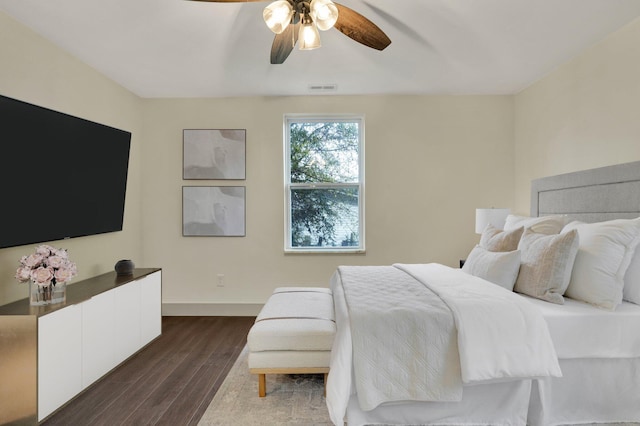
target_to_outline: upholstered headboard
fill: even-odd
[[[568,215],[572,220],[578,220],[586,222],[595,222],[619,218],[635,218],[640,216],[640,161],[628,163],[536,179],[532,181],[531,206],[531,216],[535,217],[556,214]]]

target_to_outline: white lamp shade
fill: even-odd
[[[476,234],[481,234],[489,223],[497,229],[503,229],[507,217],[510,212],[510,209],[502,208],[483,208],[479,209],[476,209],[476,219],[475,230]]]
[[[325,31],[333,27],[338,18],[338,10],[335,4],[330,0],[312,0],[310,4],[310,14],[319,29]]]
[[[292,6],[287,0],[280,0],[272,3],[265,8],[263,12],[263,18],[266,24],[272,32],[278,34],[282,33],[289,24],[290,23],[294,13]]]
[[[321,47],[321,43],[319,33],[317,28],[314,22],[304,23],[304,24],[300,26],[299,37],[300,46],[299,49],[302,50],[310,50],[315,49]]]

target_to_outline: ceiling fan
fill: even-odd
[[[318,29],[327,30],[333,27],[352,39],[371,48],[382,51],[391,43],[389,37],[377,26],[362,15],[347,7],[329,0],[275,0],[263,10],[263,17],[268,27],[276,34],[271,48],[271,64],[283,64],[299,40],[301,50],[310,50],[320,47],[320,40]],[[227,3],[269,1],[267,0],[191,0],[193,1]]]

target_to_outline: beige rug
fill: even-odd
[[[249,374],[247,363],[248,349],[246,345],[200,421],[198,426],[331,426],[324,396],[323,375],[267,375],[267,397],[258,398],[258,389],[257,376]],[[598,426],[638,426],[638,423],[616,423],[614,424],[598,424]],[[597,426],[594,424],[581,426]]]
[[[332,426],[329,416],[324,395],[323,375],[267,375],[267,394],[265,398],[258,398],[258,380],[256,375],[249,374],[247,363],[248,349],[246,345],[200,421],[198,426],[230,426],[235,425],[250,426],[254,425],[285,426]]]

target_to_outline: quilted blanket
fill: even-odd
[[[360,405],[365,410],[373,409],[383,402],[412,400],[435,401],[459,401],[463,395],[455,325],[450,311],[441,299],[422,284],[400,269],[388,266],[372,266],[368,267],[340,267],[338,271],[342,281],[349,312],[353,349],[355,382]]]
[[[454,317],[457,329],[462,381],[466,384],[482,383],[525,378],[562,377],[556,353],[546,322],[538,309],[516,294],[501,287],[447,266],[432,263],[420,265],[394,265],[425,285],[446,303]]]
[[[561,373],[545,321],[537,309],[505,289],[455,269],[436,264],[420,265],[364,266],[338,267],[331,284],[335,298],[343,298],[342,302],[336,299],[336,319],[338,326],[327,389],[327,402],[332,420],[341,425],[350,395],[356,392],[361,409],[371,410],[381,403],[395,401],[460,401],[464,384],[546,377],[560,377]]]

